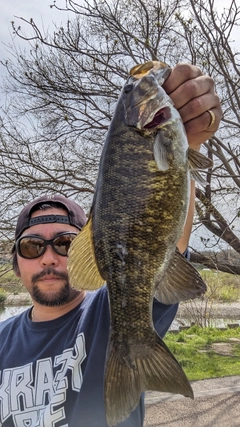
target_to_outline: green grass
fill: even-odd
[[[224,342],[228,343],[230,338],[240,338],[240,327],[235,329],[219,330],[215,328],[202,328],[194,326],[186,330],[182,331],[177,334],[168,333],[164,340],[169,348],[183,368],[189,380],[198,380],[202,379],[227,376],[236,375],[240,375],[240,343],[231,343],[233,351],[231,356],[223,356],[216,353],[211,349],[211,344],[215,343]],[[204,350],[205,352],[200,352]]]

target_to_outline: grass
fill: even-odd
[[[169,348],[183,368],[189,380],[198,380],[202,379],[227,376],[236,375],[240,375],[240,327],[233,329],[221,330],[214,328],[202,328],[194,326],[186,330],[182,331],[177,334],[168,333],[164,340]],[[211,346],[214,343],[218,343],[220,342],[231,343],[232,349],[232,354],[228,356],[220,355],[214,352]],[[231,338],[239,338],[239,342],[235,343],[228,340]]]

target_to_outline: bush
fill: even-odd
[[[0,304],[4,304],[5,300],[6,300],[7,296],[6,292],[1,288],[0,289]]]
[[[213,307],[215,303],[219,303],[226,302],[230,303],[236,301],[240,299],[240,277],[230,274],[217,271],[207,270],[203,270],[199,272],[206,283],[208,288],[206,294],[201,297],[202,298],[187,301],[183,303],[187,312],[187,316],[186,316],[191,323],[203,327],[207,327],[211,324]]]
[[[232,302],[238,300],[240,297],[240,277],[230,274],[217,271],[206,270],[202,270],[200,273],[202,277],[206,283],[208,287],[207,296],[216,301]]]

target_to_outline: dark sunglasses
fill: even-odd
[[[50,245],[52,248],[58,255],[67,256],[70,245],[77,235],[77,233],[64,232],[66,233],[61,233],[57,235],[52,239],[48,240],[35,235],[31,235],[20,237],[16,242],[16,248],[18,255],[22,257],[22,258],[31,259],[37,258],[44,254],[48,245]]]

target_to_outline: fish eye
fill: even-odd
[[[133,84],[131,83],[127,84],[124,86],[124,92],[126,93],[130,92],[133,88]]]

